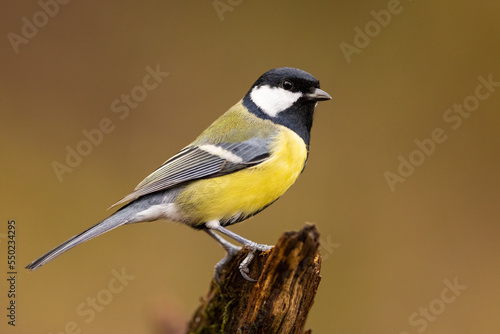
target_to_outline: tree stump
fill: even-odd
[[[205,334],[212,333],[256,333],[305,334],[304,327],[308,313],[313,303],[316,292],[320,282],[321,256],[319,250],[319,233],[314,225],[308,224],[298,232],[285,232],[273,249],[266,252],[257,253],[250,266],[250,277],[258,279],[256,283],[246,281],[239,272],[239,265],[249,252],[244,248],[226,265],[220,276],[221,286],[212,280],[207,296],[204,298],[189,323],[187,333]]]

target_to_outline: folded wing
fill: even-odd
[[[132,201],[142,196],[159,191],[168,189],[180,184],[194,180],[225,175],[250,167],[263,162],[270,156],[269,140],[258,138],[251,139],[237,143],[229,143],[207,144],[195,146],[189,146],[184,149],[167,161],[155,171],[138,184],[134,191],[112,206],[112,207]]]

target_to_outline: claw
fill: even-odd
[[[255,282],[258,281],[248,276],[249,272],[250,272],[249,265],[255,256],[255,249],[250,251],[244,260],[240,263],[239,268],[241,275],[248,281],[253,282]]]
[[[264,252],[269,250],[273,248],[273,246],[271,246],[263,244],[259,244],[252,242],[246,246],[249,250],[248,254],[242,262],[240,263],[239,267],[241,275],[248,281],[253,282],[257,282],[257,280],[252,278],[248,275],[250,271],[249,266],[253,259],[254,259],[256,251],[260,251]]]

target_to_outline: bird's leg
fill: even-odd
[[[232,244],[221,237],[213,231],[209,229],[204,230],[221,245],[225,249],[227,253],[225,257],[216,264],[214,268],[215,272],[214,277],[217,284],[221,285],[220,279],[220,275],[224,266],[230,259],[234,257],[239,250],[241,250],[241,247]]]
[[[212,222],[206,225],[211,229],[217,231],[231,238],[249,249],[249,253],[239,266],[240,272],[245,279],[251,282],[256,282],[256,280],[248,276],[249,271],[249,265],[255,256],[255,252],[258,250],[261,251],[265,251],[270,250],[273,246],[263,244],[259,244],[244,238],[233,232],[219,225],[219,223]],[[227,261],[225,257],[221,262],[224,261],[224,263]],[[211,235],[217,240],[222,244],[215,236]],[[229,244],[225,239],[224,242]],[[235,246],[231,244],[232,247],[236,247]],[[216,267],[221,263],[219,262]],[[216,237],[221,238],[219,236]]]

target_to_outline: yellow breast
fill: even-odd
[[[301,172],[307,157],[307,149],[303,140],[294,132],[282,126],[271,148],[271,154],[268,160],[255,166],[224,176],[196,181],[188,185],[175,201],[185,217],[193,224],[197,224],[213,220],[228,218],[236,214],[253,214],[279,198],[295,181]]]

